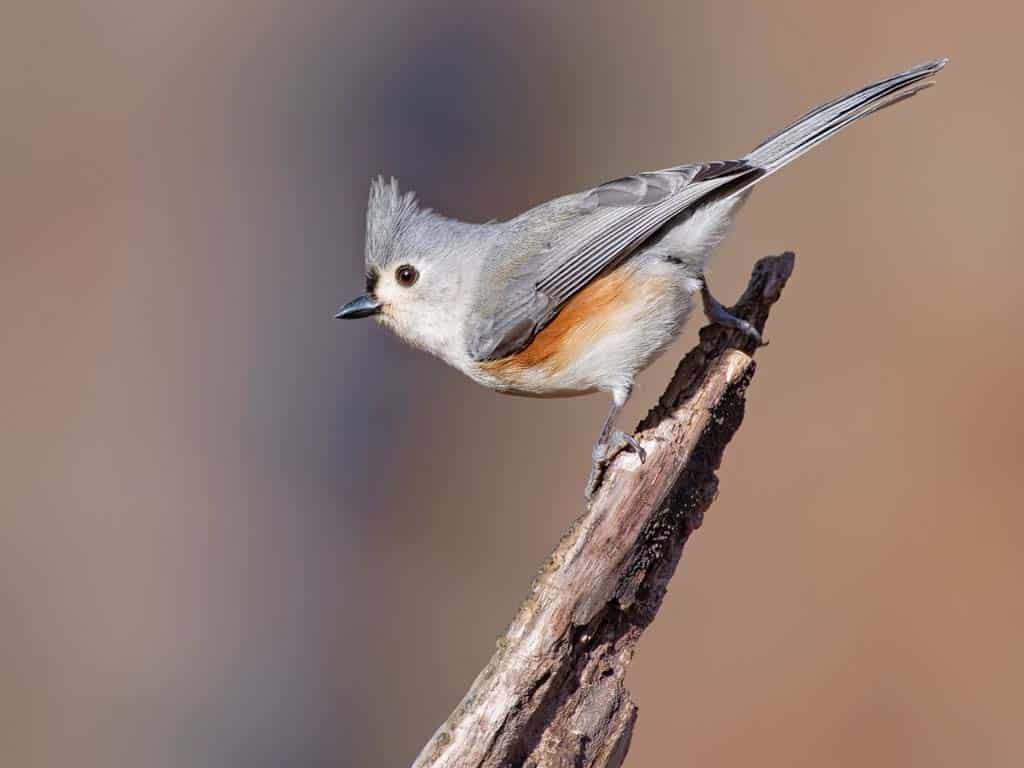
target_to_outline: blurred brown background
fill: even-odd
[[[738,155],[815,103],[932,57],[952,57],[935,90],[842,134],[760,188],[712,268],[717,293],[734,298],[756,257],[791,247],[799,255],[796,275],[772,319],[745,425],[726,456],[719,501],[690,545],[661,615],[642,643],[629,682],[641,709],[630,766],[1021,765],[1024,760],[1024,606],[1020,477],[1024,414],[1021,396],[1024,266],[1015,224],[1023,203],[1019,37],[1024,11],[1008,3],[558,3],[100,2],[9,5],[0,34],[0,435],[0,763],[6,766],[387,766],[408,764],[482,667],[542,559],[576,513],[604,397],[537,402],[493,395],[367,323],[336,324],[333,310],[361,287],[363,205],[371,174],[395,174],[430,205],[467,219],[503,218],[541,200],[637,170]],[[678,353],[645,374],[627,419],[634,422],[661,390]]]

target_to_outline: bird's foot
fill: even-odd
[[[636,453],[641,463],[646,462],[646,452],[634,436],[619,430],[614,430],[606,442],[600,442],[595,445],[592,456],[593,460],[585,490],[585,498],[587,502],[591,500],[604,475],[607,468],[618,454],[624,450],[629,449]]]
[[[703,308],[706,316],[712,323],[737,330],[753,341],[759,346],[765,346],[769,343],[762,338],[761,333],[748,321],[732,314],[711,294],[705,279],[702,289]]]

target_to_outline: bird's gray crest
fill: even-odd
[[[367,212],[365,257],[367,271],[384,269],[390,263],[395,255],[396,245],[405,231],[421,216],[430,213],[429,209],[421,208],[414,192],[401,193],[396,179],[391,178],[387,180],[382,176],[377,176],[371,183]]]

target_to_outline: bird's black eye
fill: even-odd
[[[417,281],[419,274],[415,268],[409,265],[402,265],[397,268],[395,274],[396,280],[400,286],[407,288],[412,286]]]

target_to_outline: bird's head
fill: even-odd
[[[453,222],[419,205],[413,192],[400,193],[397,182],[379,177],[372,182],[368,204],[365,248],[366,292],[340,308],[335,317],[339,319],[374,317],[412,345],[448,359],[459,337],[460,295],[465,265],[459,259],[459,251],[453,239]]]

